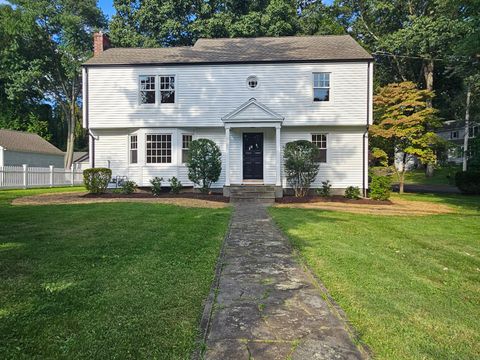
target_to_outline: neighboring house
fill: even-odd
[[[464,145],[464,141],[465,131],[464,121],[450,120],[444,122],[442,128],[441,128],[435,132],[444,139],[449,141],[453,143],[456,147],[449,150],[447,157],[447,161],[453,162],[459,164],[463,162]],[[473,123],[469,130],[469,139],[473,139],[479,135],[480,125]]]
[[[149,180],[158,175],[166,179],[176,176],[185,186],[193,186],[187,176],[186,158],[190,142],[195,139],[206,138],[215,141],[222,151],[222,170],[220,178],[213,186],[229,193],[230,186],[246,184],[267,184],[276,186],[278,196],[288,187],[283,170],[283,148],[287,142],[301,139],[311,141],[321,149],[320,168],[314,187],[321,187],[321,181],[330,180],[333,188],[340,192],[349,186],[368,187],[367,151],[368,147],[367,130],[372,118],[372,88],[373,60],[370,54],[349,36],[325,36],[231,39],[200,39],[191,47],[165,48],[110,48],[106,35],[99,33],[94,36],[95,55],[83,65],[84,127],[90,129],[90,166],[111,167],[113,175],[126,176],[141,186],[150,186]]]
[[[64,153],[59,149],[38,135],[37,134],[4,129],[0,129],[0,166],[22,166],[24,163],[31,167],[48,167],[52,165],[60,168],[64,168]]]
[[[75,169],[82,170],[84,170],[90,167],[90,163],[89,156],[88,152],[74,152],[73,158],[73,162]]]

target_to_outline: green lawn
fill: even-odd
[[[207,297],[214,274],[214,268],[230,215],[230,209],[210,209],[186,208],[150,203],[115,203],[82,205],[10,206],[8,202],[16,196],[51,191],[72,191],[67,188],[50,190],[0,191],[0,352],[2,359],[24,358],[149,359],[188,359],[192,351],[202,310],[202,301]]]
[[[461,170],[460,166],[456,167],[446,167],[435,169],[432,177],[426,177],[424,169],[416,169],[409,171],[405,173],[405,184],[411,184],[434,185],[454,185],[454,177],[456,172]],[[381,167],[371,167],[372,171],[376,174],[381,175],[385,175],[388,169]],[[392,173],[392,183],[398,183],[398,178],[396,173],[389,167],[388,172]]]
[[[378,359],[480,359],[480,334],[479,330],[480,304],[480,197],[424,195],[407,195],[407,199],[434,201],[453,205],[459,210],[458,214],[441,215],[422,217],[396,217],[364,215],[316,210],[277,208],[269,209],[275,220],[291,239],[302,258],[324,283],[338,303],[343,307],[352,323],[359,333],[362,341],[369,345]]]

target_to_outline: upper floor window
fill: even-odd
[[[182,163],[186,163],[188,161],[189,151],[190,145],[192,141],[192,135],[188,134],[183,134],[182,137]]]
[[[160,103],[175,103],[175,76],[160,76]]]
[[[144,75],[140,76],[140,104],[155,104],[156,100],[156,85],[155,76],[142,76]]]
[[[313,93],[314,97],[313,101],[329,101],[330,85],[330,73],[323,72],[321,73],[314,73]]]
[[[135,164],[138,162],[138,141],[137,135],[133,135],[131,136],[130,137],[130,163]]]
[[[451,139],[457,139],[459,136],[459,132],[457,131],[451,131],[450,136]]]
[[[325,134],[312,134],[312,143],[318,147],[319,151],[319,153],[317,161],[321,163],[326,163],[327,161],[327,135]]]
[[[172,138],[171,134],[151,134],[146,136],[146,149],[147,153],[146,162],[149,163],[172,163]]]

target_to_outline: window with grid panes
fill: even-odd
[[[156,89],[155,76],[142,76],[144,75],[140,76],[140,91],[139,98],[140,104],[155,104],[156,100]]]
[[[133,135],[131,136],[130,137],[130,163],[135,164],[138,162],[138,144],[137,139],[138,141],[137,135]]]
[[[175,103],[175,76],[160,76],[160,103]]]
[[[329,101],[330,95],[330,73],[323,72],[321,73],[313,73],[314,79],[313,88],[314,96],[313,100],[317,102],[320,101]]]
[[[151,134],[146,136],[146,162],[151,164],[152,163],[172,163],[172,138],[171,134]]]
[[[182,163],[186,163],[188,161],[189,151],[190,146],[192,139],[192,135],[188,134],[183,134],[182,137]]]
[[[326,163],[327,161],[327,135],[325,134],[312,134],[312,143],[317,146],[318,150],[319,148],[319,153],[317,161],[321,163]]]

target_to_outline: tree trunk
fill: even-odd
[[[432,59],[428,59],[424,64],[423,66],[426,89],[430,91],[433,91],[434,78],[434,62]],[[425,169],[425,176],[428,177],[432,177],[434,173],[434,163],[427,163]],[[432,106],[432,100],[428,98],[427,103],[427,107],[431,108]]]
[[[469,84],[467,87],[466,105],[465,118],[465,128],[464,141],[463,158],[462,169],[463,171],[467,171],[467,165],[468,157],[467,159],[468,150],[469,130],[470,110],[471,88]]]
[[[404,192],[404,181],[405,173],[404,169],[401,173],[400,171],[398,175],[399,179],[399,194],[403,194]]]
[[[71,99],[68,105],[67,104],[68,110],[64,112],[67,114],[67,128],[68,132],[67,137],[67,150],[65,156],[65,169],[71,169],[73,162],[74,149],[75,135],[75,127],[76,123],[75,112],[75,82],[72,85],[72,92]]]
[[[433,91],[434,79],[434,62],[432,59],[428,59],[423,65],[423,70],[426,88],[427,90],[432,91]],[[431,102],[427,105],[430,107],[432,106]]]

